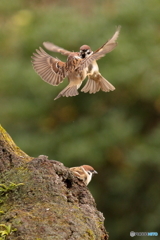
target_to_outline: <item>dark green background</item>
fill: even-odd
[[[128,240],[130,231],[145,232],[160,231],[160,85],[160,5],[159,0],[140,0],[87,1],[83,0],[79,1],[38,1],[18,0],[10,1],[0,0],[0,41],[1,45],[0,64],[0,122],[12,137],[18,146],[28,154],[35,157],[41,154],[48,155],[50,159],[54,159],[62,162],[68,167],[86,164],[92,165],[99,173],[88,186],[97,203],[98,209],[104,213],[106,227],[112,240]],[[31,56],[35,49],[42,45],[42,41],[50,41],[66,49],[77,51],[82,44],[89,44],[94,51],[113,35],[118,25],[122,26],[117,48],[100,60],[98,62],[102,75],[117,88],[114,92],[107,93],[101,92],[91,95],[80,92],[79,96],[71,98],[61,98],[54,101],[55,96],[67,85],[67,79],[57,87],[53,87],[42,81],[32,68],[31,61]],[[58,54],[50,53],[54,56],[66,61],[65,57]]]

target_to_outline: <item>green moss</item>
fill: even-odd
[[[95,240],[96,239],[95,235],[91,229],[87,229],[85,234],[84,235],[85,238],[91,240]]]
[[[12,229],[11,224],[7,225],[3,224],[0,224],[0,239],[6,239],[6,237],[10,235],[12,232],[17,231],[17,229],[16,228]]]
[[[3,142],[4,145],[6,145],[6,150],[7,148],[9,152],[13,153],[19,157],[23,160],[28,161],[30,161],[32,158],[29,156],[18,147],[14,142],[10,136],[0,124],[0,138]]]
[[[99,227],[103,226],[103,222],[99,221],[97,223],[98,227]]]
[[[0,184],[0,196],[3,196],[10,191],[12,191],[16,189],[21,185],[24,185],[24,183],[14,184],[16,183],[10,182],[9,186],[7,186],[4,184]]]

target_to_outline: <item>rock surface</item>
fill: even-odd
[[[10,233],[7,239],[24,240],[108,240],[108,235],[104,227],[104,216],[96,208],[95,202],[91,194],[83,182],[73,175],[72,172],[61,163],[54,160],[48,160],[48,157],[41,155],[36,158],[31,158],[17,147],[14,146],[14,142],[4,130],[1,126],[0,131],[0,183],[8,187],[10,183],[17,184],[15,189],[8,190],[7,192],[0,192],[0,210],[2,213],[0,216],[0,224],[11,225],[11,229],[17,228],[17,230]],[[22,182],[24,184],[17,185]],[[12,148],[10,145],[12,142]]]

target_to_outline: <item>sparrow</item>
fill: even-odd
[[[48,83],[55,86],[59,85],[67,76],[69,82],[68,86],[58,94],[58,96],[53,100],[55,100],[62,96],[64,97],[75,96],[79,94],[77,90],[79,88],[86,77],[91,71],[95,74],[93,69],[88,67],[93,63],[100,58],[105,56],[105,54],[113,50],[117,45],[116,41],[119,35],[120,27],[119,27],[111,39],[105,43],[102,47],[93,52],[86,57],[82,59],[82,54],[80,57],[80,53],[74,52],[70,52],[67,59],[66,63],[58,59],[53,57],[48,54],[41,48],[40,48],[33,54],[32,59],[32,64],[34,69],[41,78]],[[100,90],[99,86],[101,81],[97,80],[97,74],[92,82],[97,81],[98,87],[96,90],[90,90],[90,92],[95,92]],[[65,49],[61,48],[56,52],[61,52]],[[101,84],[102,88],[103,92],[105,84]],[[65,50],[65,54],[69,54],[67,50]],[[89,91],[83,89],[85,92]]]
[[[100,74],[98,65],[95,59],[88,65],[87,72],[88,80],[84,87],[80,90],[83,92],[95,93],[101,90],[105,92],[107,92],[115,90],[115,87],[109,82]],[[119,35],[120,29],[121,27],[119,26],[116,31],[115,33],[110,40],[109,40],[101,47],[94,52],[91,49],[88,45],[83,45],[80,47],[80,51],[79,54],[82,59],[85,59],[92,55],[96,55],[96,53],[100,53],[105,50],[105,54],[111,52],[117,45],[116,41]],[[71,52],[49,42],[44,42],[43,44],[46,49],[54,52],[58,52],[64,55],[68,56]],[[98,57],[97,61],[99,59]]]
[[[70,169],[76,177],[77,176],[79,179],[83,180],[83,181],[85,184],[87,186],[91,180],[93,175],[96,174],[98,174],[97,171],[94,170],[94,168],[88,165],[81,165],[83,166],[75,167],[70,168]]]
[[[75,96],[79,94],[77,90],[81,85],[83,80],[86,78],[87,74],[87,68],[83,67],[79,70],[80,63],[82,59],[79,55],[79,53],[73,52],[69,54],[66,62],[63,62],[60,60],[51,56],[47,53],[40,47],[40,48],[35,51],[37,52],[33,54],[32,59],[32,64],[34,69],[41,78],[48,83],[54,86],[58,85],[62,82],[64,78],[68,77],[69,84],[66,88],[62,90],[54,100],[55,100],[62,96],[64,97]]]

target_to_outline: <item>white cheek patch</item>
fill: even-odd
[[[86,52],[89,57],[93,52],[92,50],[90,53],[90,50],[87,50]]]
[[[92,174],[90,174],[92,173],[88,174],[87,184],[89,184],[89,182],[90,182],[92,178]]]

